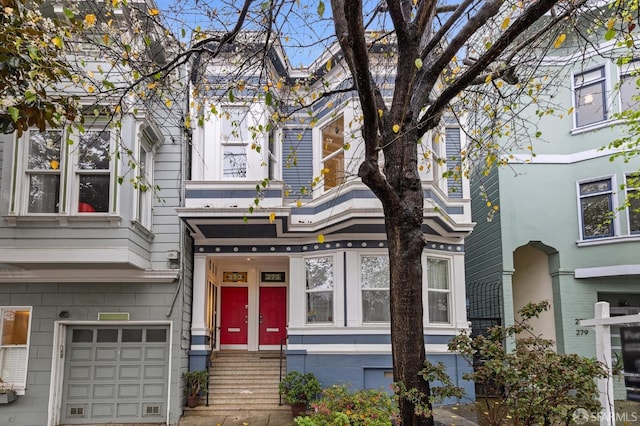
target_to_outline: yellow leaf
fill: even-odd
[[[302,205],[302,201],[301,200],[297,200],[296,203],[296,205],[299,209]]]
[[[57,170],[59,167],[59,162],[56,160],[51,160],[50,163],[51,168],[55,170]]]
[[[498,81],[496,84],[497,87],[500,88],[503,86],[503,81]]]
[[[276,88],[279,90],[281,90],[283,86],[281,81],[278,81],[276,85]]]
[[[61,39],[59,38],[61,37],[55,36],[57,37],[53,37],[51,41],[55,46],[61,49],[63,44]]]
[[[566,34],[564,33],[558,36],[554,43],[554,48],[559,48],[564,42],[566,38]]]
[[[317,237],[317,239],[319,243],[323,243],[324,241],[324,236],[323,234],[319,234]]]
[[[423,62],[421,58],[416,58],[418,59],[415,59],[414,63],[417,69],[421,69],[423,65]]]
[[[93,86],[89,86],[87,89],[88,93],[90,93],[90,94],[94,92],[95,90],[95,88]]]
[[[109,44],[109,36],[108,34],[104,34],[102,37],[103,41],[105,45]]]
[[[120,113],[121,109],[121,106],[120,105],[116,105],[115,109],[115,113]]]
[[[400,126],[397,124],[395,124],[392,129],[394,133],[398,133],[400,130]]]
[[[376,110],[378,111],[378,114],[381,119],[383,115],[383,110],[381,109]]]
[[[329,71],[331,70],[332,66],[332,62],[331,58],[329,58],[326,65],[326,70]]]
[[[275,212],[271,212],[269,215],[269,222],[272,223],[275,221],[276,216]]]
[[[572,114],[574,111],[574,107],[570,107],[567,112],[568,114]]]
[[[172,106],[172,101],[169,99],[168,98],[165,102],[165,104],[168,108]]]
[[[489,75],[487,75],[485,79],[485,83],[488,83],[492,81],[492,77],[490,73]]]
[[[501,25],[501,30],[504,30],[508,28],[510,21],[510,16],[507,16],[504,20],[502,24]]]
[[[607,21],[607,26],[606,26],[608,30],[612,29],[616,21],[616,19],[614,18],[610,18],[608,22]]]
[[[156,82],[152,82],[147,85],[147,87],[149,90],[153,90],[157,85],[157,83]]]
[[[155,9],[150,9],[149,11],[149,15],[152,16],[157,16],[159,14],[159,10],[154,8]]]
[[[96,16],[93,14],[87,14],[84,19],[84,23],[88,26],[90,27],[94,25],[96,21]]]

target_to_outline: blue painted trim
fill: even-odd
[[[337,241],[299,245],[290,244],[258,245],[196,245],[195,248],[196,253],[217,253],[221,254],[232,253],[293,253],[320,252],[330,250],[347,250],[381,248],[387,248],[389,244],[384,240],[352,240],[346,241]],[[450,244],[431,242],[427,241],[425,249],[446,252],[451,252],[464,253],[464,244]]]
[[[288,350],[288,348],[285,352],[287,356],[306,355],[308,351],[304,350]]]
[[[191,337],[191,345],[206,345],[210,342],[208,342],[209,338],[207,335],[196,335],[192,334]]]
[[[430,335],[426,334],[424,338],[425,338],[425,343],[428,344],[448,344],[451,339],[455,337],[454,335]]]
[[[346,269],[347,261],[347,256],[346,252],[343,252],[343,295],[344,299],[343,306],[344,327],[347,327],[347,299],[348,292],[347,289],[347,267]]]
[[[288,336],[289,344],[391,344],[391,339],[390,334],[359,334],[337,335],[325,334],[327,335],[297,335],[293,334]],[[426,344],[447,344],[455,335],[435,335],[425,334],[424,338]]]
[[[254,198],[259,194],[255,189],[237,190],[225,190],[217,189],[213,190],[201,189],[186,189],[186,199],[209,199],[207,198],[216,199]],[[283,192],[280,190],[267,189],[259,192],[260,195],[266,198],[282,198]]]

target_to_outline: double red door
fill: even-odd
[[[221,287],[220,344],[225,345],[248,345],[248,326],[252,322],[249,316],[249,306],[248,287]],[[258,331],[259,345],[278,345],[286,335],[286,287],[260,287],[259,292],[259,327]]]

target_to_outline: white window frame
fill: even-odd
[[[617,184],[615,175],[609,175],[600,177],[581,180],[576,182],[577,207],[579,228],[580,241],[595,241],[614,237],[619,234],[619,228],[618,217],[615,213],[618,207],[616,193]],[[586,237],[584,234],[584,214],[582,208],[582,199],[585,198],[599,196],[605,194],[609,194],[610,200],[610,211],[614,214],[611,223],[611,235],[595,236]],[[581,195],[581,185],[607,180],[610,180],[610,190],[586,195]]]
[[[304,321],[305,326],[321,326],[334,325],[336,321],[336,302],[337,280],[338,279],[337,272],[337,261],[335,254],[327,254],[329,255],[308,257],[303,258],[304,272]],[[331,289],[309,289],[307,285],[307,261],[318,259],[330,259],[332,268],[332,277],[333,281]],[[309,321],[309,316],[308,295],[314,293],[331,293],[332,300],[331,303],[331,321],[316,321],[318,322]]]
[[[280,160],[282,157],[282,131],[276,127],[275,122],[270,122],[271,127],[267,133],[266,153],[267,171],[267,177],[273,181],[278,181],[282,179],[282,169]]]
[[[579,128],[583,128],[592,126],[596,126],[609,120],[611,108],[609,104],[608,93],[610,92],[609,81],[610,81],[608,68],[605,64],[601,64],[586,69],[574,72],[571,77],[572,97],[572,105],[574,109],[573,116],[573,123],[574,129]],[[602,114],[603,118],[600,120],[584,124],[578,124],[579,107],[577,101],[577,92],[582,88],[596,84],[601,84],[603,89],[602,100],[602,107],[604,110]],[[602,70],[601,76],[599,77],[577,83],[576,79],[580,76],[589,74],[599,70]]]
[[[16,143],[16,152],[14,168],[14,178],[18,181],[13,183],[11,214],[38,217],[57,216],[86,216],[97,217],[106,216],[115,213],[114,202],[117,189],[114,177],[115,173],[116,161],[113,156],[109,160],[109,168],[104,170],[80,170],[78,155],[80,135],[78,130],[69,133],[67,129],[47,129],[46,132],[60,132],[61,138],[60,158],[58,162],[58,173],[60,177],[59,200],[57,210],[52,212],[29,212],[30,174],[38,174],[35,168],[32,173],[28,167],[30,136],[34,133],[40,133],[38,129],[30,128],[24,134]],[[108,207],[106,212],[79,212],[79,183],[82,175],[97,175],[104,174],[109,176],[109,190]],[[101,121],[94,124],[85,131],[109,131],[109,149],[112,156],[116,145],[117,131]],[[44,169],[44,175],[54,173]]]
[[[347,153],[344,148],[344,143],[347,131],[345,127],[345,123],[347,119],[346,111],[343,109],[334,114],[330,114],[314,127],[313,140],[313,162],[314,176],[320,179],[314,189],[314,194],[321,194],[329,192],[341,187],[347,181]],[[323,136],[323,130],[332,125],[339,119],[342,119],[343,125],[342,133],[343,147],[339,148],[328,155],[324,157],[323,150],[324,139]],[[324,180],[324,163],[342,154],[343,158],[343,175],[342,180],[333,187],[326,188]]]
[[[29,351],[30,347],[31,331],[33,320],[33,310],[31,306],[0,306],[0,376],[6,384],[13,386],[14,389],[18,395],[24,395],[25,391],[28,372]],[[14,345],[2,345],[2,332],[4,325],[4,314],[9,311],[29,311],[29,322],[27,332],[27,340],[26,344]],[[23,376],[17,380],[12,380],[7,378],[12,377],[4,372],[4,357],[6,356],[6,352],[12,349],[21,349],[24,348],[24,372]]]
[[[359,253],[357,266],[358,270],[358,287],[360,303],[359,316],[359,322],[363,325],[389,325],[391,320],[385,321],[365,321],[364,316],[364,292],[370,291],[379,292],[385,291],[390,294],[390,286],[388,285],[385,289],[381,288],[371,288],[367,289],[363,288],[362,266],[363,258],[368,257],[379,257],[386,258],[389,263],[389,258],[388,254],[369,252],[365,252],[363,253]],[[390,318],[390,305],[387,306],[389,317]]]
[[[633,177],[637,173],[627,173],[625,176],[625,199],[627,202],[631,202],[629,197],[631,193],[635,193],[640,197],[640,182],[638,182],[638,186],[633,187],[629,185],[629,178]],[[629,235],[640,235],[640,229],[634,232],[631,228],[631,215],[637,215],[640,219],[640,212],[633,212],[633,205],[629,205],[626,210],[627,212],[627,227]],[[640,203],[640,198],[635,198],[635,203]],[[640,177],[637,178],[640,179]]]
[[[431,254],[427,254],[424,258],[424,282],[425,294],[424,307],[425,323],[431,326],[449,326],[453,325],[455,316],[455,304],[456,302],[454,293],[453,260],[451,257],[443,256],[439,256]],[[429,280],[428,266],[430,259],[442,261],[446,261],[447,267],[447,289],[441,289],[431,288]],[[431,293],[447,295],[447,312],[448,318],[446,322],[436,321],[431,321],[429,313],[430,309],[429,304],[429,297]]]
[[[138,164],[135,170],[136,179],[135,202],[135,213],[134,217],[138,224],[150,231],[152,230],[152,200],[154,189],[154,158],[155,148],[151,140],[145,135],[141,135],[138,140],[137,160]],[[141,189],[141,185],[146,186],[146,190]]]
[[[251,125],[251,109],[249,106],[237,105],[223,105],[219,118],[219,137],[221,148],[221,178],[225,180],[245,180],[250,176],[249,168],[250,155],[248,151],[251,141],[249,128]],[[244,175],[236,176],[230,175],[226,175],[225,168],[226,163],[225,152],[226,148],[244,149],[244,156],[245,160]],[[231,128],[231,132],[238,132],[239,138],[231,137],[226,133],[225,123],[230,122]],[[233,124],[237,117],[232,114],[236,111],[240,111],[241,117],[237,128]]]

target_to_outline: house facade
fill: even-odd
[[[283,350],[288,369],[315,373],[324,386],[342,382],[356,389],[388,387],[392,381],[387,244],[382,206],[356,175],[363,153],[357,95],[353,91],[337,90],[331,96],[324,94],[309,108],[298,108],[295,99],[301,92],[308,102],[319,94],[350,86],[350,78],[337,49],[329,49],[306,70],[292,69],[277,45],[265,55],[270,61],[265,72],[272,80],[260,81],[257,74],[233,66],[248,57],[240,45],[227,47],[227,53],[216,58],[200,71],[209,84],[207,94],[193,98],[191,178],[185,181],[185,207],[177,210],[194,238],[194,276],[190,363],[192,369],[203,368],[214,353],[231,349],[244,351]],[[431,153],[421,175],[425,197],[423,270],[424,330],[428,359],[444,362],[455,383],[465,387],[473,399],[473,389],[461,376],[471,368],[461,357],[447,351],[447,341],[468,327],[465,309],[464,265],[465,240],[472,228],[468,182],[442,178],[442,161],[466,143],[458,125],[444,122],[425,144]]]
[[[612,316],[638,313],[640,305],[640,263],[637,254],[640,247],[640,218],[637,199],[627,199],[638,187],[631,180],[640,166],[640,158],[632,157],[629,161],[611,158],[618,150],[607,148],[611,142],[627,134],[627,129],[615,114],[637,107],[636,61],[621,58],[629,52],[617,51],[613,41],[595,44],[583,55],[578,34],[569,34],[563,48],[543,63],[552,76],[562,67],[553,86],[540,95],[553,100],[556,114],[537,114],[533,109],[527,112],[532,127],[531,136],[507,161],[508,166],[496,168],[488,176],[472,182],[474,231],[467,240],[466,273],[470,319],[476,332],[493,324],[512,324],[517,310],[529,302],[548,300],[553,307],[535,323],[536,332],[555,341],[558,352],[595,356],[594,329],[580,327],[577,321],[594,317],[594,304],[599,301],[610,302]],[[613,330],[614,353],[620,350],[619,332]],[[617,381],[616,397],[625,397],[621,381]],[[478,195],[483,191],[491,203],[499,206],[498,212]],[[532,137],[537,131],[541,132],[539,138]]]
[[[139,104],[120,109],[112,99],[93,96],[79,99],[90,113],[85,116],[84,130],[66,128],[30,129],[23,134],[0,134],[0,379],[19,393],[17,401],[1,407],[2,423],[20,425],[147,423],[176,424],[182,413],[183,402],[181,372],[188,368],[190,305],[190,266],[192,241],[174,211],[181,203],[183,147],[183,130],[166,119],[171,110]],[[112,13],[122,34],[132,30],[132,14],[116,8]],[[84,67],[98,74],[101,61],[85,57]],[[146,8],[145,2],[130,2],[128,8]]]

